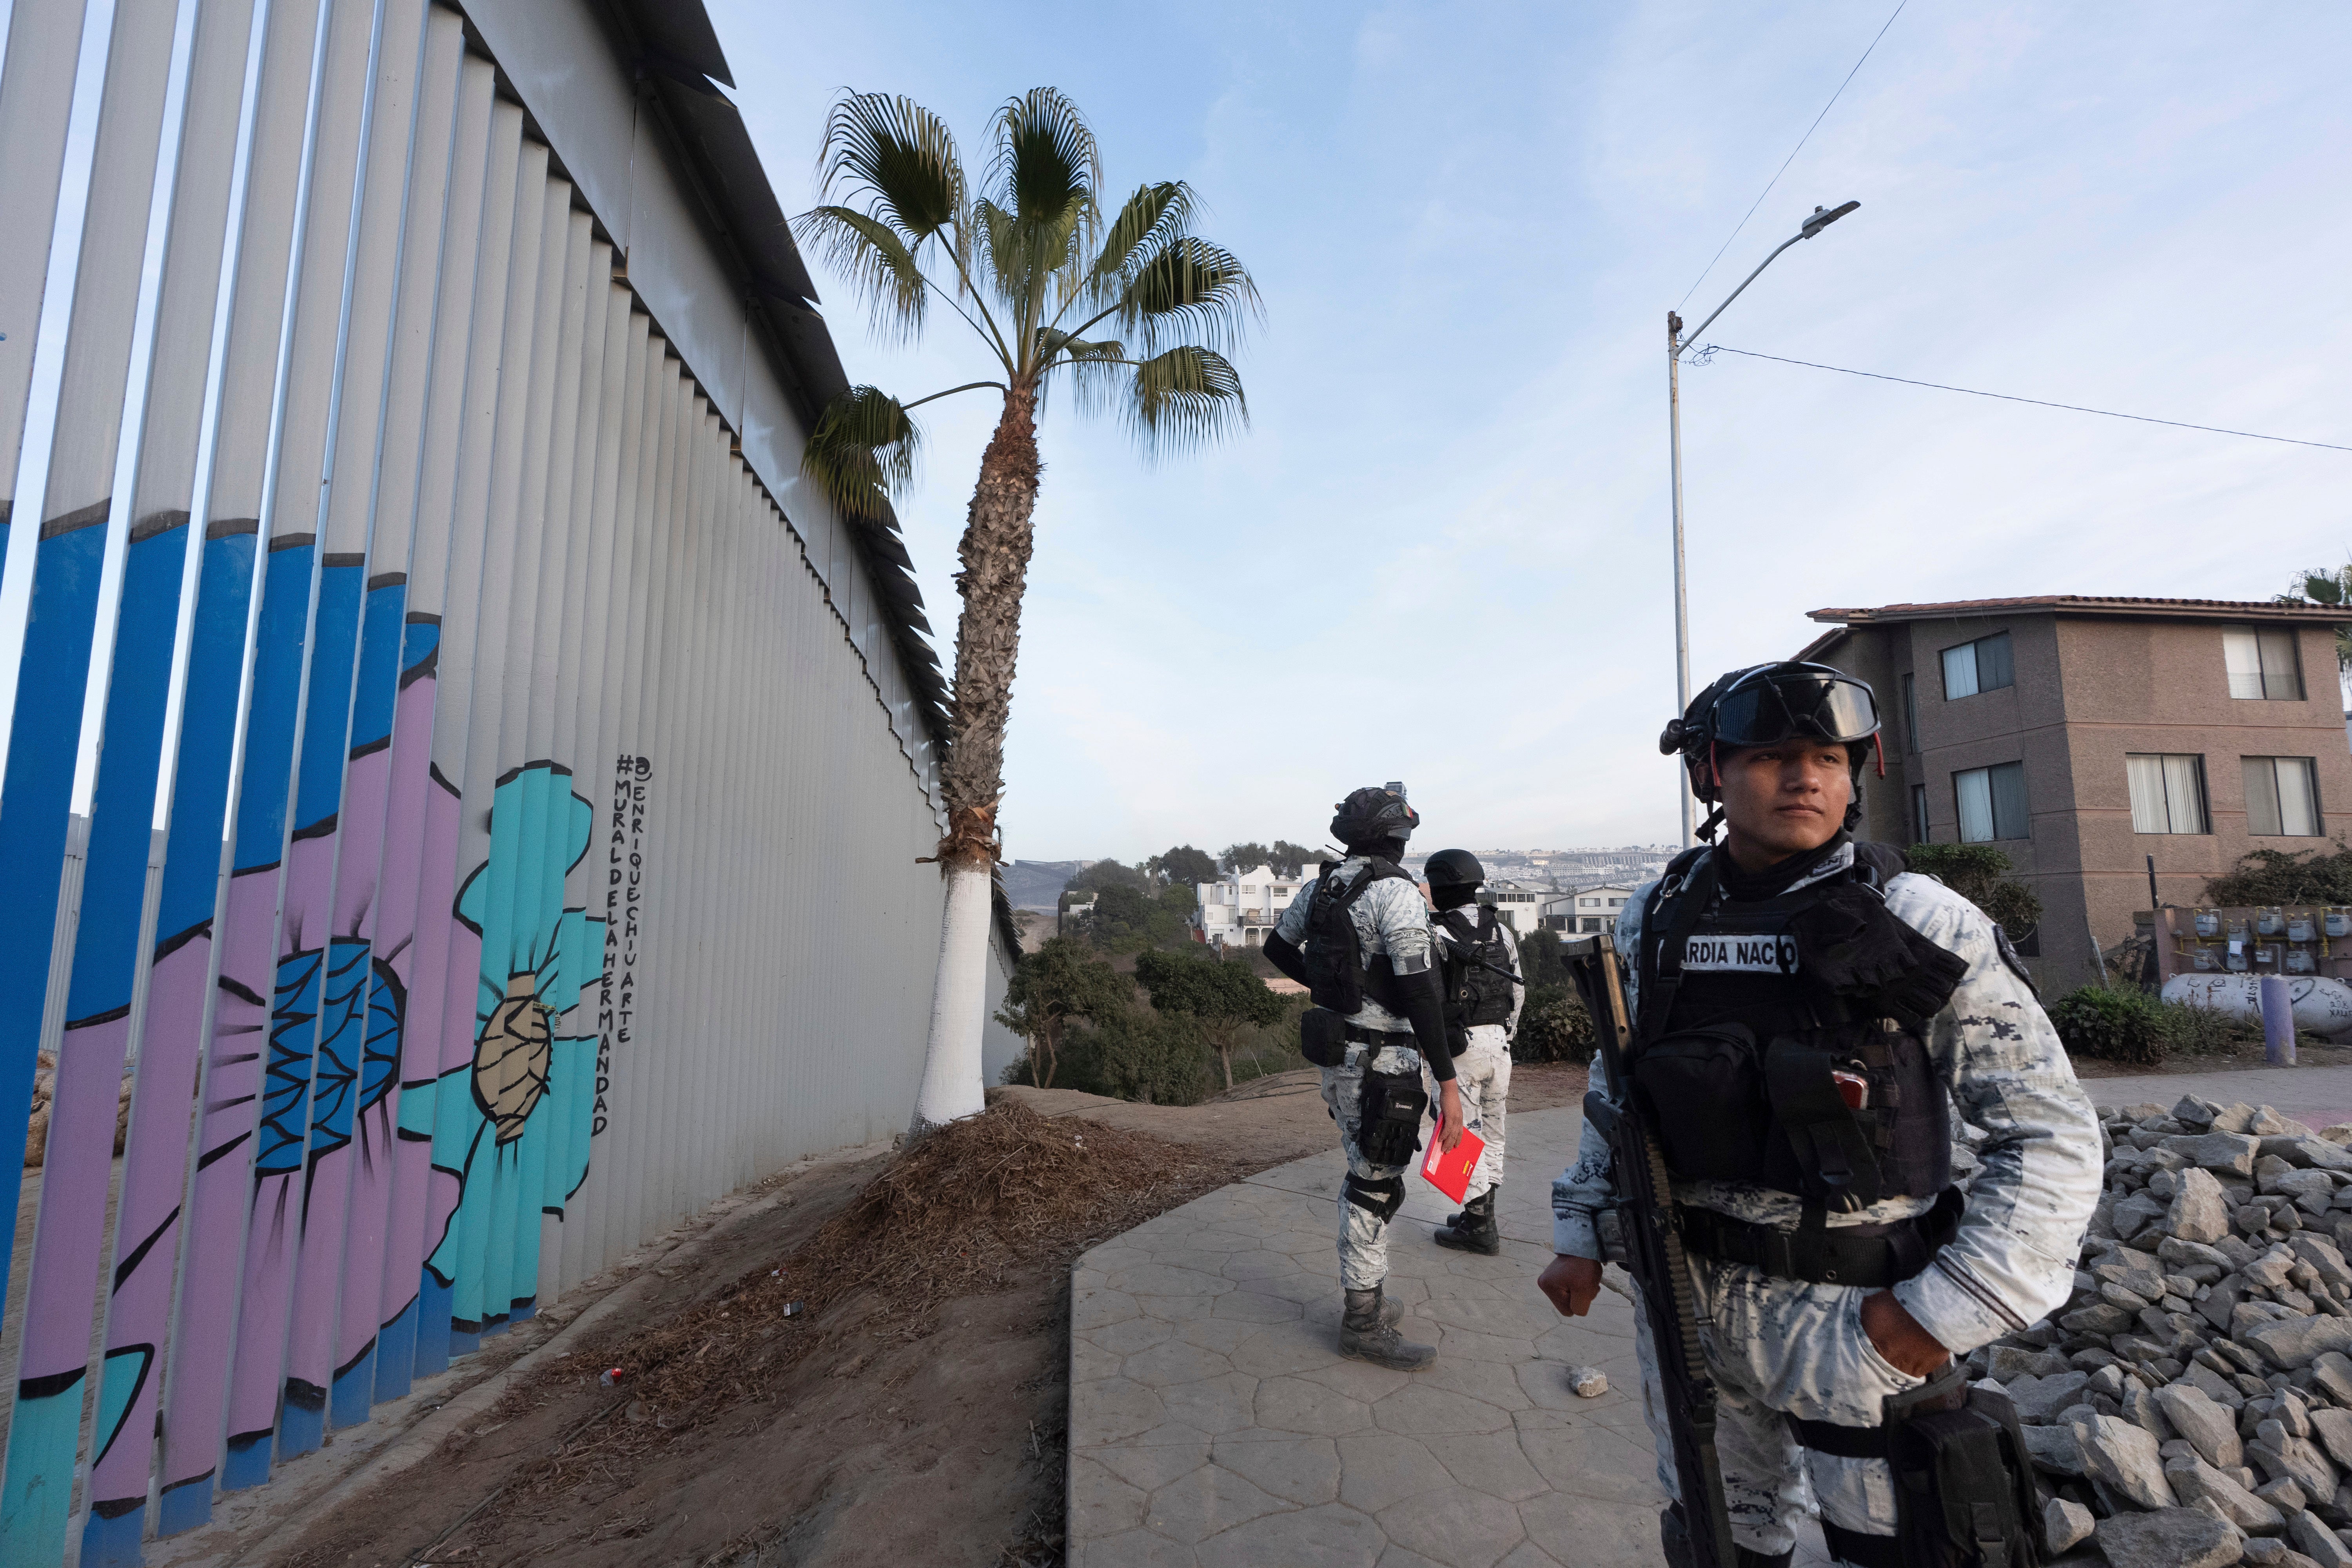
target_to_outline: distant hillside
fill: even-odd
[[[1058,898],[1070,878],[1092,861],[1087,860],[1045,861],[1035,860],[1014,860],[1003,863],[998,871],[1012,907],[1052,910],[1057,908]]]

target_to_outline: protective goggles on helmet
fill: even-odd
[[[1880,730],[1879,718],[1870,689],[1862,682],[1825,666],[1771,666],[1738,679],[1716,700],[1707,726],[1712,742],[1727,749],[1768,745],[1801,736],[1844,745],[1869,739]]]

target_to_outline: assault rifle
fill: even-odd
[[[1716,1442],[1717,1395],[1699,1343],[1697,1302],[1673,1203],[1664,1158],[1634,1100],[1628,1055],[1633,1043],[1619,959],[1611,935],[1563,936],[1560,948],[1596,1027],[1605,1086],[1590,1089],[1583,1102],[1586,1120],[1606,1138],[1612,1153],[1613,1187],[1624,1248],[1624,1266],[1638,1286],[1658,1369],[1681,1495],[1681,1521],[1687,1537],[1688,1568],[1733,1568],[1738,1555],[1731,1533]],[[1672,1568],[1685,1568],[1669,1544]]]

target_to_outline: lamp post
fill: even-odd
[[[1682,321],[1676,311],[1668,311],[1670,442],[1677,689],[1676,717],[1686,711],[1692,696],[1690,688],[1679,398],[1679,363],[1683,350],[1701,334],[1780,254],[1799,241],[1810,239],[1828,226],[1859,207],[1859,202],[1851,200],[1832,210],[1817,206],[1797,233],[1776,247],[1685,340],[1682,333]],[[1679,783],[1682,847],[1687,850],[1693,841],[1693,799],[1685,772]]]

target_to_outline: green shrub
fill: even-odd
[[[2208,880],[2204,901],[2217,906],[2247,906],[2352,903],[2352,847],[2339,835],[2331,852],[2318,848],[2292,852],[2260,847],[2246,854],[2231,872]]]
[[[1523,1063],[1570,1061],[1581,1065],[1589,1060],[1598,1040],[1592,1022],[1580,998],[1570,987],[1538,985],[1528,989],[1511,1048],[1513,1060]]]
[[[1164,1105],[1192,1105],[1207,1097],[1215,1080],[1214,1059],[1199,1025],[1190,1017],[1161,1016],[1146,1008],[1129,1015],[1104,1018],[1088,1028],[1072,1027],[1065,1037],[1055,1086],[1121,1099]]]
[[[1910,870],[1934,877],[1975,905],[2007,932],[2013,942],[2021,941],[2035,930],[2043,911],[2040,900],[2029,888],[2010,877],[2011,862],[2006,855],[1986,845],[1914,844],[1906,852]]]
[[[2146,1066],[2159,1065],[2168,1048],[2168,1024],[2161,1003],[2141,992],[2085,985],[2065,995],[2048,1010],[2068,1054]]]
[[[2168,1053],[2184,1055],[2230,1055],[2245,1039],[2262,1037],[2258,1023],[2250,1026],[2248,1021],[2215,1008],[2181,1002],[2157,1002],[2160,1031]]]

